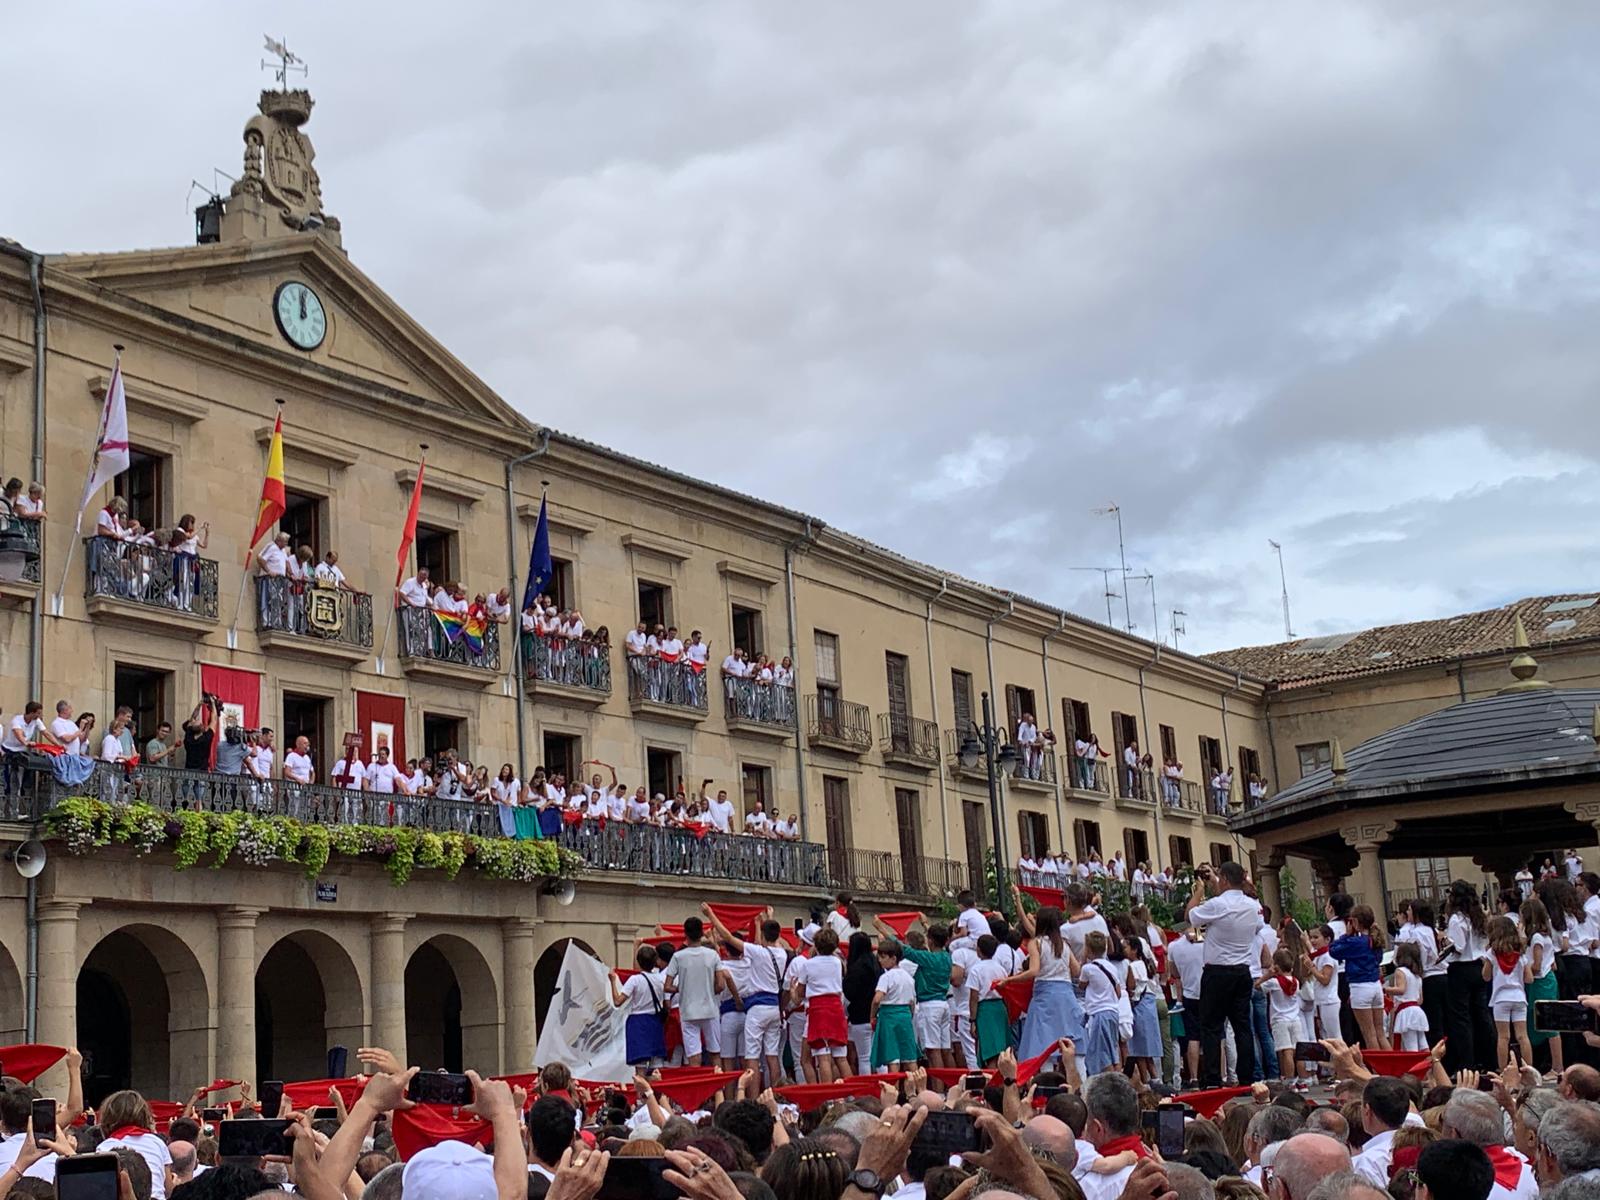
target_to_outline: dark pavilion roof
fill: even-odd
[[[1314,772],[1233,820],[1234,828],[1243,833],[1337,803],[1341,806],[1414,795],[1421,797],[1573,782],[1600,783],[1600,749],[1595,738],[1596,709],[1600,702],[1600,689],[1545,688],[1506,692],[1452,706],[1403,724],[1356,746],[1344,754],[1346,773],[1338,780],[1331,766]]]

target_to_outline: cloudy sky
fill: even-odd
[[[13,105],[0,190],[0,233],[42,250],[114,249],[180,243],[190,232],[184,191],[214,166],[236,173],[266,26],[310,61],[318,167],[353,260],[530,418],[791,506],[913,556],[1104,619],[1101,576],[1071,569],[1116,563],[1115,524],[1092,509],[1120,504],[1132,570],[1155,572],[1161,610],[1186,609],[1185,650],[1280,639],[1278,571],[1266,539],[1284,544],[1297,634],[1306,635],[1486,607],[1520,595],[1594,588],[1592,549],[1600,522],[1600,171],[1592,129],[1600,102],[1600,9],[1560,4],[1095,4],[945,2],[456,4],[125,5],[95,1],[9,11],[0,64]],[[1149,587],[1130,588],[1137,632],[1151,633]]]

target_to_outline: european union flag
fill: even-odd
[[[547,506],[547,499],[542,497],[538,520],[531,550],[527,580],[523,596],[522,606],[524,611],[533,605],[553,580],[554,568],[550,551]]]

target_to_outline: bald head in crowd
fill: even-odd
[[[1037,1156],[1045,1156],[1071,1174],[1077,1163],[1077,1151],[1073,1130],[1064,1122],[1048,1115],[1040,1115],[1031,1119],[1024,1127],[1021,1134],[1024,1144]]]
[[[1351,1157],[1344,1143],[1322,1133],[1300,1133],[1289,1138],[1280,1146],[1274,1161],[1272,1177],[1276,1191],[1274,1200],[1307,1200],[1320,1182],[1332,1175],[1351,1172]]]
[[[197,1158],[196,1146],[191,1142],[179,1140],[168,1143],[168,1150],[172,1160],[170,1168],[174,1185],[188,1182],[193,1179]]]
[[[1303,1127],[1305,1132],[1320,1133],[1337,1140],[1342,1144],[1347,1143],[1349,1134],[1349,1125],[1342,1113],[1335,1108],[1327,1107],[1318,1107],[1308,1115]]]
[[[1578,1064],[1566,1068],[1561,1077],[1557,1090],[1564,1099],[1593,1102],[1600,1102],[1600,1070],[1585,1064]]]

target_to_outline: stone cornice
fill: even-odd
[[[159,418],[171,420],[184,424],[193,424],[205,418],[211,410],[209,404],[200,398],[162,385],[142,380],[124,371],[123,376],[125,398],[130,409],[144,411]],[[103,404],[111,376],[103,373],[92,376],[88,381],[88,390],[97,405]]]
[[[474,504],[488,493],[488,487],[460,476],[451,475],[430,467],[425,472],[423,490],[425,498],[429,493],[436,493],[469,505]],[[396,483],[408,491],[415,485],[418,468],[409,466],[395,471]]]

